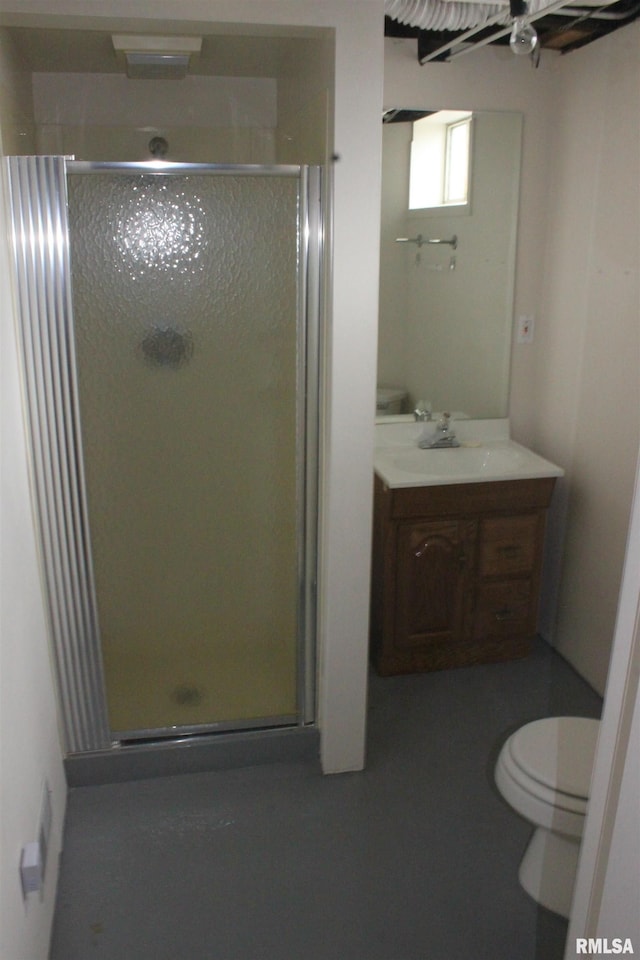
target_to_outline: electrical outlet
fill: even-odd
[[[517,332],[517,343],[532,343],[534,336],[534,315],[521,315],[518,317]]]
[[[43,876],[42,863],[40,855],[40,846],[38,841],[33,841],[28,843],[22,848],[20,866],[20,873],[23,896],[25,901],[29,894],[42,890]]]

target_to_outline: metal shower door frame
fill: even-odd
[[[324,235],[321,168],[293,165],[186,164],[157,161],[138,163],[85,162],[59,157],[10,157],[3,160],[11,210],[18,330],[24,366],[25,402],[31,445],[32,469],[54,665],[65,748],[68,755],[108,751],[117,745],[109,725],[85,486],[75,350],[67,197],[67,175],[100,173],[165,176],[262,176],[289,177],[298,179],[297,404],[297,460],[296,464],[298,551],[297,646],[298,708],[295,726],[311,725],[315,718],[315,680],[319,407],[319,351]],[[292,724],[289,718],[266,718],[259,721],[220,723],[139,732],[139,736],[167,738]]]

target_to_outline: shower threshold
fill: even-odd
[[[320,737],[317,725],[311,724],[273,728],[186,734],[181,732],[169,737],[116,741],[110,749],[67,756],[64,763],[68,787],[78,787],[228,769],[272,763],[303,762],[319,762]]]

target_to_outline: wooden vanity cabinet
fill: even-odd
[[[540,576],[546,516],[555,478],[401,488],[389,488],[375,475],[371,618],[372,659],[378,672],[383,675],[434,670],[526,656],[536,631]]]

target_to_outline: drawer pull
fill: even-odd
[[[498,547],[496,550],[497,553],[504,556],[509,557],[515,556],[521,552],[521,548],[519,545],[511,544]]]

